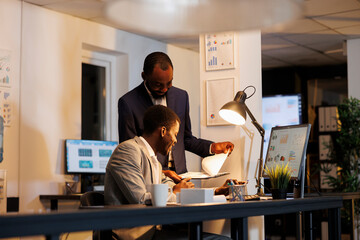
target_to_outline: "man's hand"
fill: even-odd
[[[211,152],[215,154],[224,153],[229,153],[229,156],[233,150],[234,146],[233,143],[229,142],[220,142],[218,143],[212,143],[211,146]]]
[[[215,189],[215,195],[225,195],[225,196],[229,195],[229,185],[231,182],[231,180],[232,180],[233,184],[236,185],[240,185],[248,183],[244,181],[239,181],[235,179],[228,179],[227,179],[223,185],[222,186]]]
[[[187,178],[183,180],[182,180],[177,184],[173,187],[173,193],[176,193],[181,191],[181,188],[194,188],[194,185],[191,181],[190,183],[191,178]]]
[[[162,170],[163,173],[168,177],[172,179],[175,183],[179,183],[182,179],[180,176],[176,174],[176,172],[169,170]]]
[[[220,187],[216,188],[214,194],[217,195],[225,195],[225,196],[229,195],[229,186],[225,186],[227,187]]]

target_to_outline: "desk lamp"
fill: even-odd
[[[233,124],[237,125],[241,125],[245,124],[246,118],[246,113],[249,115],[254,126],[256,127],[260,134],[262,139],[261,142],[260,154],[259,163],[259,168],[257,182],[257,194],[262,196],[263,192],[262,191],[260,178],[262,173],[263,161],[263,151],[264,137],[265,131],[263,127],[259,124],[251,112],[245,104],[245,100],[249,98],[255,94],[256,90],[255,86],[248,86],[242,91],[238,91],[233,101],[227,103],[220,109],[219,114],[223,119]],[[245,90],[251,87],[255,90],[248,98]]]

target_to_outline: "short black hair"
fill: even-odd
[[[144,61],[143,71],[145,75],[151,75],[156,64],[159,64],[161,69],[164,71],[168,69],[169,67],[170,66],[173,70],[173,65],[168,55],[162,52],[153,52],[146,57]]]
[[[160,127],[166,126],[165,127],[169,130],[177,121],[180,125],[180,120],[176,113],[174,111],[167,107],[160,105],[156,105],[149,107],[145,112],[143,120],[144,128],[144,134],[150,134]]]

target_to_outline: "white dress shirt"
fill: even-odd
[[[153,177],[154,175],[153,183],[156,184],[160,184],[161,182],[161,180],[159,176],[161,175],[161,170],[159,166],[160,165],[156,156],[152,148],[146,140],[141,136],[139,137],[145,145],[149,153],[151,161],[152,161],[153,169]]]

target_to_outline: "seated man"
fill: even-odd
[[[162,174],[162,168],[156,157],[157,152],[166,155],[177,141],[176,136],[179,130],[180,121],[177,115],[169,108],[160,105],[156,105],[149,108],[146,112],[143,119],[144,127],[143,135],[123,142],[116,147],[110,159],[106,168],[104,196],[105,195],[105,205],[139,204],[143,204],[152,197],[146,189],[146,184],[166,183],[173,187],[173,194],[171,197],[176,200],[175,194],[183,188],[193,188],[194,184],[189,181],[191,179],[185,179],[176,184],[169,178]],[[151,239],[155,231],[154,226],[147,226],[128,229],[112,230],[121,239]],[[218,194],[227,190],[226,188],[219,188]]]

